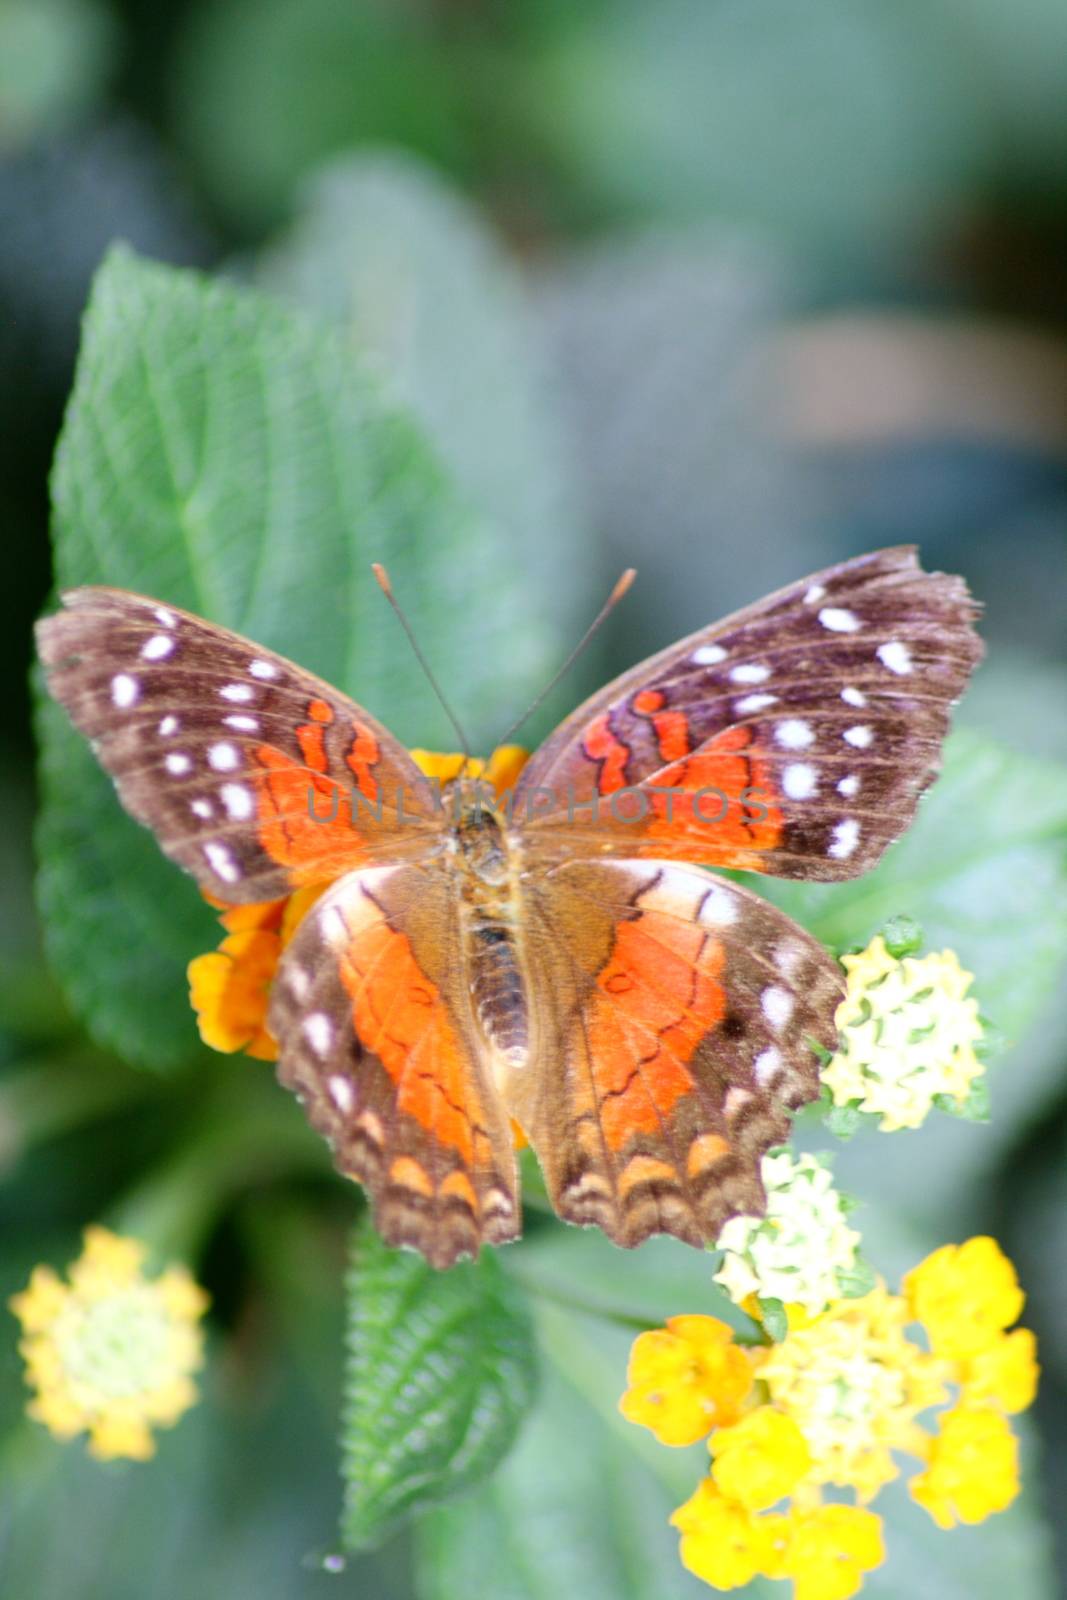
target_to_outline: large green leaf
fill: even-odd
[[[256,294],[146,262],[118,249],[98,274],[87,315],[83,346],[54,474],[56,570],[60,586],[99,582],[137,589],[193,609],[290,655],[365,702],[410,743],[454,742],[368,570],[372,558],[389,564],[427,652],[475,697],[474,735],[502,726],[528,691],[533,653],[519,649],[538,610],[536,579],[513,580],[506,543],[486,518],[466,512],[415,426],[390,402],[334,333]],[[59,712],[47,705],[40,718],[43,744],[40,890],[52,960],[93,1032],[133,1059],[166,1064],[187,1052],[196,1040],[181,977],[186,960],[213,941],[212,922],[193,887],[159,856],[150,838],[121,814],[109,785]],[[536,673],[549,671],[548,645]]]
[[[368,1222],[358,1230],[349,1280],[348,1365],[342,1439],[346,1490],[342,1532],[346,1547],[374,1546],[404,1518],[465,1490],[492,1470],[510,1446],[533,1397],[536,1373],[532,1329],[522,1292],[507,1277],[492,1251],[443,1273],[432,1270],[419,1255],[386,1249]]]

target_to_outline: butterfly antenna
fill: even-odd
[[[609,615],[630,589],[636,576],[636,568],[627,568],[621,574],[599,612],[556,673],[524,713],[508,727],[505,733],[497,742],[498,747],[507,743],[543,704],[581,656]]]
[[[372,563],[371,568],[376,581],[396,614],[428,681],[457,735],[466,763],[472,760],[469,741],[458,719],[446,697],[416,638],[410,623],[394,594],[389,576],[384,566],[379,563]]]

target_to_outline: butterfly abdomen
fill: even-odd
[[[478,1023],[487,1042],[515,1066],[525,1064],[528,1048],[528,1017],[525,988],[512,932],[505,922],[487,914],[475,913],[470,925],[468,952],[471,996]]]

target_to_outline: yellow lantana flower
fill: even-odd
[[[1040,1370],[1036,1357],[1036,1338],[1029,1329],[1019,1328],[1008,1334],[998,1334],[995,1341],[962,1364],[961,1380],[964,1399],[969,1402],[987,1402],[1008,1413],[1016,1413],[1026,1409],[1035,1398]]]
[[[631,1390],[622,1402],[623,1413],[676,1443],[687,1443],[710,1431],[711,1474],[671,1519],[682,1533],[681,1560],[714,1588],[733,1589],[758,1576],[793,1579],[795,1600],[848,1600],[884,1558],[881,1519],[864,1507],[899,1471],[896,1454],[916,1456],[924,1467],[908,1484],[914,1497],[942,1527],[978,1521],[1008,1505],[1019,1490],[1017,1447],[1004,1413],[1030,1404],[1038,1375],[1033,1336],[1026,1329],[1004,1330],[1023,1305],[1013,1269],[992,1240],[980,1238],[936,1251],[906,1277],[906,1294],[890,1294],[882,1283],[863,1297],[837,1300],[821,1316],[791,1315],[782,1341],[742,1353],[756,1379],[735,1400],[736,1417],[710,1416],[705,1397],[716,1390],[715,1377],[700,1370],[695,1344],[712,1348],[720,1371],[731,1347],[726,1326],[698,1316],[673,1319],[665,1329],[639,1335],[631,1359]],[[827,1484],[851,1490],[860,1504],[825,1504],[822,1495]],[[951,1399],[956,1402],[940,1415],[936,1437],[920,1421],[924,1412]],[[936,1343],[932,1353],[908,1333],[920,1316]]]
[[[258,1059],[276,1060],[278,1048],[266,1025],[271,987],[282,954],[304,917],[330,885],[328,881],[301,889],[279,900],[234,907],[222,907],[220,921],[228,933],[218,949],[195,958],[188,966],[190,999],[204,1044],[223,1053],[242,1051]],[[424,776],[443,785],[455,779],[463,769],[471,779],[481,780],[499,796],[512,787],[529,755],[520,746],[511,745],[499,747],[488,760],[414,749],[409,753]]]
[[[935,1353],[956,1360],[967,1360],[995,1343],[999,1334],[1017,1320],[1026,1301],[1012,1264],[990,1236],[976,1236],[960,1246],[943,1245],[903,1278],[903,1287],[914,1317],[924,1325]]]
[[[734,1426],[718,1428],[708,1443],[713,1459],[712,1478],[725,1497],[751,1511],[765,1511],[786,1497],[811,1470],[812,1457],[803,1433],[793,1419],[768,1406],[759,1406]]]
[[[940,1528],[950,1529],[959,1522],[976,1523],[1006,1508],[1019,1493],[1018,1444],[1003,1414],[991,1407],[966,1404],[944,1413],[939,1419],[939,1436],[932,1442],[927,1469],[908,1483],[913,1498],[928,1511]]]
[[[885,1559],[881,1519],[869,1510],[845,1505],[835,1504],[817,1507],[807,1512],[794,1512],[790,1520],[780,1572],[794,1579],[794,1600],[848,1600],[860,1590],[865,1573],[877,1568]]]
[[[674,1446],[687,1446],[706,1436],[714,1426],[734,1423],[753,1384],[753,1364],[746,1352],[734,1343],[732,1329],[716,1319],[705,1315],[681,1315],[668,1319],[666,1327],[640,1334],[633,1345],[628,1370],[628,1388],[619,1405],[626,1419],[649,1428],[661,1443]]]
[[[744,1586],[775,1563],[776,1555],[772,1519],[756,1516],[744,1507],[727,1499],[711,1479],[704,1479],[690,1499],[672,1514],[671,1523],[681,1531],[680,1560],[688,1570],[717,1589],[726,1590]]]
[[[27,1412],[62,1440],[87,1431],[90,1453],[101,1459],[120,1457],[145,1460],[155,1452],[151,1428],[172,1425],[198,1398],[192,1375],[203,1363],[203,1337],[199,1325],[209,1300],[184,1267],[172,1266],[151,1281],[143,1275],[144,1245],[94,1225],[85,1231],[83,1255],[70,1266],[66,1283],[48,1267],[35,1267],[28,1287],[8,1303],[23,1327],[22,1353],[28,1382],[36,1392]]]
[[[861,952],[841,959],[848,975],[846,996],[834,1016],[840,1034],[836,1052],[821,1074],[836,1106],[850,1106],[881,1117],[880,1126],[885,1131],[919,1127],[939,1096],[948,1096],[962,1106],[984,1068],[973,1050],[983,1033],[976,1001],[965,994],[974,977],[962,968],[952,950],[900,959],[891,954],[880,934]]]
[[[907,1338],[904,1327],[911,1320],[906,1302],[880,1286],[862,1298],[840,1301],[805,1327],[791,1330],[783,1342],[770,1348],[758,1371],[774,1404],[799,1425],[811,1453],[813,1481],[854,1487],[864,1502],[899,1473],[891,1452],[913,1444],[917,1414],[946,1399],[946,1367]]]

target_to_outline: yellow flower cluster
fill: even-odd
[[[330,883],[322,882],[275,901],[232,907],[214,901],[227,935],[217,949],[195,958],[188,966],[190,999],[204,1044],[223,1053],[242,1051],[258,1059],[274,1060],[278,1049],[266,1025],[271,986],[282,954],[305,916]],[[528,756],[520,746],[509,745],[498,748],[488,760],[414,749],[409,753],[424,776],[443,785],[456,778],[463,769],[471,779],[480,779],[499,794],[512,787]]]
[[[665,1444],[684,1445],[706,1436],[712,1460],[709,1474],[671,1520],[681,1533],[681,1562],[713,1587],[726,1591],[759,1576],[792,1579],[796,1600],[848,1600],[884,1558],[881,1518],[866,1506],[899,1471],[898,1451],[918,1458],[924,1468],[908,1484],[912,1494],[942,1528],[981,1520],[1011,1503],[1019,1488],[1016,1442],[1005,1416],[1032,1403],[1038,1375],[1033,1336],[1025,1329],[1009,1332],[1024,1302],[1013,1267],[992,1239],[982,1237],[939,1249],[908,1274],[897,1296],[880,1284],[865,1297],[837,1301],[818,1317],[793,1317],[780,1344],[741,1346],[728,1326],[706,1315],[681,1316],[635,1340],[621,1410],[629,1420],[645,1425]],[[855,1504],[824,1503],[822,1493],[827,1486],[852,1489]],[[951,1399],[930,1433],[919,1416]],[[907,1332],[918,1322],[929,1349]]]
[[[880,934],[860,953],[842,957],[848,975],[846,997],[835,1014],[839,1037],[836,1053],[821,1074],[836,1106],[850,1106],[881,1117],[880,1126],[885,1131],[919,1127],[941,1095],[963,1105],[984,1068],[973,1050],[983,1033],[976,1001],[966,995],[974,976],[960,967],[956,954],[949,950],[921,957],[892,955]]]
[[[102,1460],[120,1457],[145,1460],[155,1452],[151,1428],[172,1425],[198,1398],[191,1375],[203,1364],[203,1338],[199,1323],[209,1299],[183,1267],[171,1267],[151,1281],[141,1272],[146,1251],[141,1243],[94,1225],[85,1231],[83,1254],[70,1266],[66,1283],[47,1266],[35,1267],[28,1287],[9,1302],[24,1331],[20,1349],[25,1361],[27,1380],[36,1392],[27,1412],[62,1440],[87,1431],[90,1452]]]

